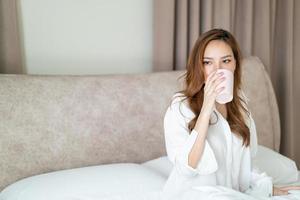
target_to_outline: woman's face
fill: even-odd
[[[221,40],[213,40],[208,43],[208,44],[205,49],[204,54],[203,60],[203,64],[205,71],[205,80],[208,75],[213,71],[217,69],[227,69],[233,72],[235,72],[234,71],[236,67],[236,62],[231,48],[228,44]]]

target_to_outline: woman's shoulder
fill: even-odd
[[[171,98],[170,108],[171,107],[177,107],[182,105],[187,106],[188,106],[188,103],[187,98],[184,94],[180,92],[176,92]]]
[[[187,98],[183,93],[177,92],[172,96],[171,101],[169,106],[169,110],[176,114],[177,115],[179,115],[185,118],[190,120],[194,115],[194,114],[191,110],[188,104]]]
[[[185,94],[181,92],[177,92],[173,94],[172,99],[173,100],[178,100],[176,101],[182,100],[186,98]]]

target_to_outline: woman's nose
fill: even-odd
[[[224,67],[222,64],[222,62],[215,62],[214,67],[216,69],[223,69]]]
[[[215,63],[214,68],[215,70],[220,69],[221,69],[221,65],[219,63]]]

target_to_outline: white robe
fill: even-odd
[[[188,155],[196,139],[198,132],[193,129],[189,135],[188,125],[189,121],[195,116],[188,106],[187,102],[182,103],[179,101],[183,98],[176,94],[173,96],[176,97],[166,111],[164,119],[164,125],[165,141],[168,158],[173,164],[173,169],[163,189],[162,195],[163,199],[174,199],[185,196],[189,199],[193,199],[192,196],[200,198],[202,194],[198,191],[208,191],[207,188],[203,190],[206,186],[213,186],[220,189],[228,189],[239,194],[256,197],[268,197],[272,196],[273,189],[272,178],[265,173],[254,171],[251,167],[251,158],[255,156],[257,149],[257,138],[255,124],[251,114],[246,123],[250,130],[250,146],[246,147],[242,145],[242,140],[232,133],[227,121],[215,108],[214,110],[218,117],[217,123],[209,126],[203,154],[195,169],[188,165]],[[212,122],[216,122],[217,116],[212,113],[211,118]],[[247,100],[244,93],[242,93],[243,97]],[[242,197],[237,195],[237,200]]]

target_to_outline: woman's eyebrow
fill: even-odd
[[[221,58],[233,57],[231,56],[233,55],[227,55],[222,57]]]
[[[220,58],[223,59],[228,57],[232,57],[232,55],[227,55]],[[212,57],[204,57],[204,59],[214,60],[213,59]]]

